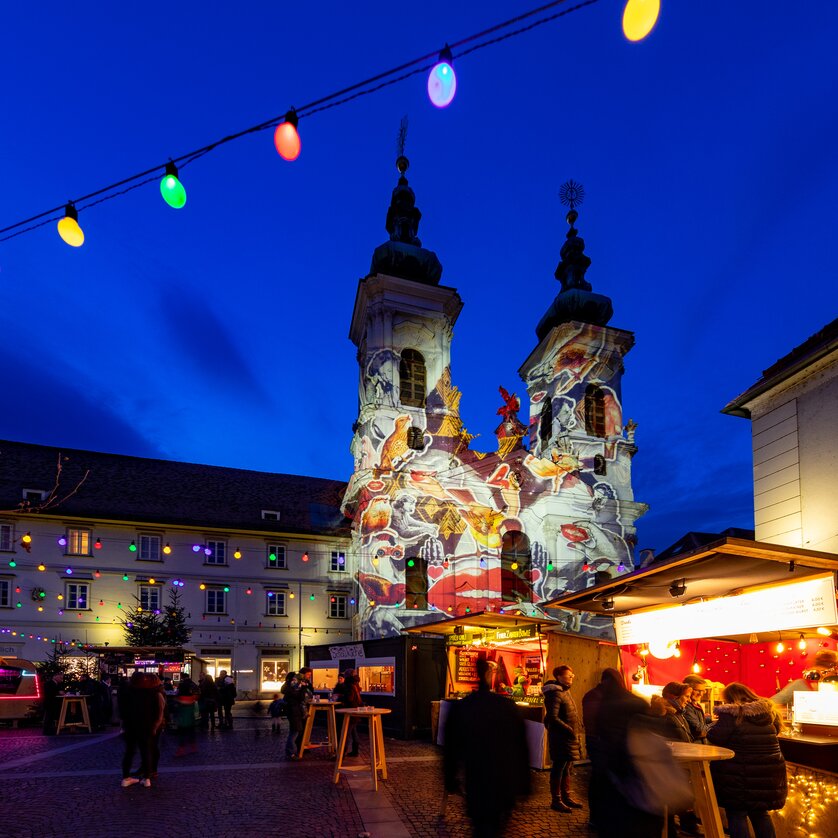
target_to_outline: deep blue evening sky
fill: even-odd
[[[420,236],[444,263],[443,283],[457,287],[466,304],[454,333],[453,372],[467,429],[481,434],[474,447],[492,448],[499,384],[525,395],[517,370],[535,345],[534,327],[560,287],[553,277],[566,227],[557,187],[572,176],[588,193],[577,223],[593,262],[587,278],[614,301],[613,325],[637,333],[624,378],[624,416],[638,421],[635,494],[652,509],[640,523],[640,546],[665,547],[687,530],[752,525],[750,430],[747,422],[718,414],[725,403],[759,378],[760,371],[835,317],[838,190],[837,4],[664,0],[659,25],[645,42],[630,45],[620,33],[621,1],[602,2],[456,63],[460,89],[451,108],[439,112],[428,103],[423,76],[301,122],[302,154],[292,165],[276,156],[270,130],[226,146],[181,171],[189,202],[180,212],[165,206],[155,183],[81,214],[87,242],[77,251],[63,244],[52,225],[0,245],[2,404],[0,438],[346,479],[352,466],[348,449],[357,403],[356,351],[347,337],[356,286],[385,233],[399,119],[409,114],[409,177],[423,215]],[[222,3],[71,3],[8,4],[0,33],[2,80],[0,227],[106,185],[518,14],[537,2],[307,3]]]

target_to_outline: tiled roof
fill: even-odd
[[[136,457],[0,440],[0,510],[18,509],[24,489],[51,490],[55,482],[57,461],[61,455],[63,468],[58,496],[63,497],[75,487],[88,470],[88,476],[77,492],[49,511],[60,515],[187,526],[253,530],[275,533],[309,533],[348,536],[349,524],[339,510],[346,485],[343,481]],[[279,522],[262,520],[263,509],[280,512]]]
[[[750,418],[750,412],[747,406],[755,397],[775,387],[789,377],[838,349],[838,319],[835,319],[794,349],[763,371],[762,377],[743,393],[730,402],[722,411],[726,414]]]

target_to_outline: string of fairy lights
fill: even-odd
[[[187,191],[180,179],[182,169],[215,150],[234,141],[273,128],[274,147],[283,160],[293,162],[300,156],[302,145],[298,129],[300,120],[358,99],[428,71],[427,90],[430,101],[436,108],[446,108],[453,102],[457,91],[457,78],[453,63],[479,50],[493,46],[594,4],[599,0],[583,0],[567,7],[568,0],[554,0],[445,46],[441,51],[428,53],[320,98],[307,104],[223,137],[202,147],[140,172],[1,229],[0,242],[9,240],[56,221],[58,235],[69,246],[77,248],[84,244],[85,234],[79,222],[79,213],[158,180],[162,199],[173,209],[183,209],[187,202]],[[660,0],[626,0],[622,17],[623,32],[628,41],[636,42],[645,38],[654,28],[660,12]]]

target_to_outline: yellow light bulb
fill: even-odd
[[[65,217],[59,220],[57,226],[58,232],[63,241],[67,244],[73,247],[80,247],[84,242],[84,234],[78,223],[78,214],[72,204],[68,204],[65,208]]]
[[[240,559],[242,558],[242,554],[239,548],[233,554],[235,559]]]
[[[622,26],[625,37],[632,42],[640,41],[648,35],[656,24],[660,10],[660,0],[628,0],[623,13]]]
[[[149,578],[148,582],[150,583],[148,584],[154,585],[156,580],[153,578]]]
[[[696,674],[700,672],[701,668],[697,661],[692,666],[692,672]]]
[[[785,646],[781,640],[780,642],[778,642],[775,648],[777,654],[782,654],[785,650]]]
[[[202,582],[199,586],[200,591],[201,590],[205,590],[206,589],[206,585],[203,583]]]

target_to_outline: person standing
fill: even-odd
[[[573,762],[581,758],[581,750],[578,734],[579,721],[576,706],[570,691],[575,676],[569,665],[559,665],[553,671],[553,679],[546,682],[542,687],[545,709],[545,725],[547,729],[549,749],[552,765],[550,773],[551,809],[566,814],[575,808],[581,808],[582,804],[571,797],[570,786]]]
[[[530,771],[524,722],[515,704],[509,699],[492,692],[493,664],[480,657],[475,664],[479,681],[478,689],[462,700],[453,703],[445,726],[444,781],[446,792],[455,794],[459,789],[459,771],[463,770],[467,813],[472,821],[474,838],[494,838],[505,834],[505,826],[519,796],[527,796],[530,791]]]
[[[599,684],[584,695],[582,699],[582,714],[587,753],[591,763],[591,774],[588,792],[588,798],[591,823],[596,827],[604,820],[603,813],[608,805],[607,780],[607,764],[599,728],[599,723],[602,706],[608,694],[609,685],[623,685],[623,678],[619,671],[613,668],[608,668],[603,671]]]
[[[188,753],[195,753],[197,749],[196,742],[196,717],[195,713],[199,692],[198,685],[185,674],[180,680],[175,701],[175,723],[178,731],[179,743],[175,756],[182,756]]]
[[[784,725],[772,701],[758,696],[744,684],[733,682],[724,689],[721,697],[725,703],[714,708],[718,719],[709,729],[707,734],[709,743],[735,751],[732,759],[711,763],[711,771],[719,805],[725,807],[731,838],[746,838],[749,834],[748,819],[757,838],[774,838],[776,832],[768,812],[784,807],[788,791],[786,767],[777,736]]]
[[[237,692],[234,680],[231,676],[225,674],[222,683],[218,689],[219,713],[219,717],[221,720],[222,710],[224,722],[221,726],[226,729],[232,729],[233,725],[232,708],[235,703]]]
[[[294,760],[301,759],[301,751],[305,721],[309,711],[309,706],[313,699],[313,692],[311,681],[312,669],[304,666],[289,684],[287,680],[284,686],[289,726],[289,731],[285,751],[288,758]]]
[[[44,708],[43,729],[44,735],[55,735],[57,723],[60,713],[62,700],[59,695],[64,678],[64,674],[59,672],[44,681],[43,688],[43,700]]]
[[[126,688],[120,692],[120,713],[123,725],[125,742],[125,751],[122,762],[122,787],[128,787],[141,781],[144,787],[151,787],[151,777],[156,776],[157,764],[159,757],[159,735],[163,728],[165,703],[161,682],[156,674],[136,671],[132,676]],[[141,753],[140,779],[131,776],[131,766],[137,749]]]
[[[205,730],[209,728],[215,731],[216,724],[216,720],[215,716],[218,705],[218,691],[214,680],[211,675],[205,673],[200,677],[199,694],[200,726]]]
[[[690,674],[684,678],[684,683],[691,687],[692,691],[688,700],[683,709],[684,716],[689,728],[692,741],[699,744],[707,744],[707,724],[708,718],[701,703],[702,696],[707,689],[707,683],[700,675]]]
[[[359,677],[354,669],[347,669],[344,674],[344,685],[342,691],[342,706],[349,708],[356,708],[362,706],[363,702],[362,695],[360,689],[360,681]],[[350,719],[348,735],[350,746],[350,751],[347,756],[356,758],[359,754],[359,744],[357,728],[360,720],[356,719]]]

